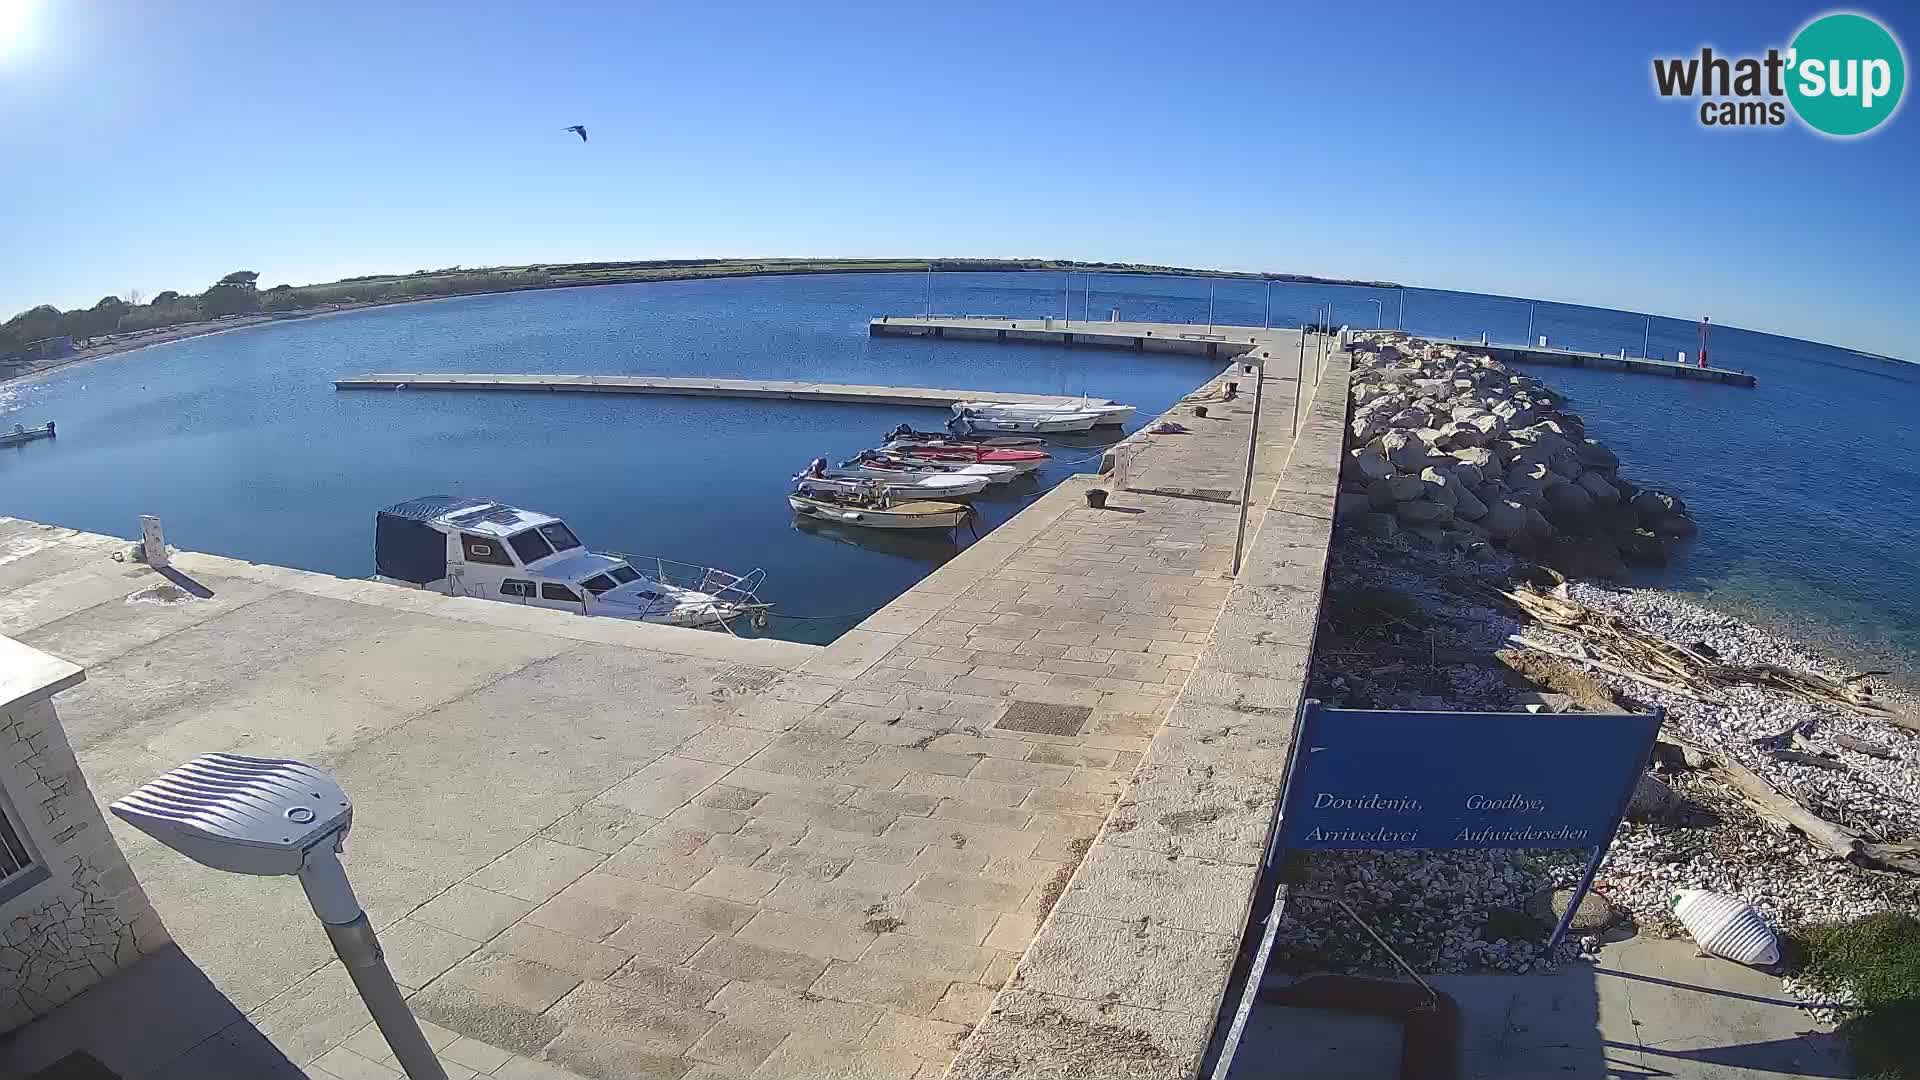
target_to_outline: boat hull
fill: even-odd
[[[965,506],[950,504],[951,509],[935,512],[905,512],[906,507],[921,507],[943,505],[935,503],[908,503],[888,509],[845,506],[808,498],[795,494],[787,496],[790,507],[802,517],[841,524],[877,529],[949,529],[963,522],[971,511]]]

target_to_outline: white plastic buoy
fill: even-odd
[[[1682,923],[1704,952],[1750,966],[1763,967],[1778,964],[1780,957],[1778,939],[1759,911],[1749,904],[1735,897],[1698,889],[1682,889],[1675,892],[1671,905],[1675,917]]]

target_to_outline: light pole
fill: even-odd
[[[1208,335],[1213,334],[1215,303],[1215,285],[1210,280],[1209,300]]]
[[[1263,279],[1264,289],[1264,305],[1263,328],[1271,329],[1271,279]]]
[[[1083,323],[1090,323],[1090,274],[1088,274],[1089,281],[1083,281]]]
[[[1529,318],[1527,335],[1525,339],[1525,345],[1531,347],[1535,340],[1534,330],[1535,324],[1536,302],[1529,301]]]
[[[1071,272],[1067,272],[1063,280],[1063,320],[1067,326],[1071,326],[1070,310]]]
[[[933,265],[930,261],[927,269],[926,292],[926,314],[929,319],[933,313],[933,278],[934,270]]]
[[[1643,337],[1643,348],[1642,355],[1643,359],[1650,359],[1650,339],[1651,317],[1649,314],[1646,318],[1645,330]]]
[[[1382,317],[1382,302],[1376,298],[1369,298],[1367,302],[1373,304],[1376,309],[1376,320],[1375,329],[1379,329]]]
[[[1404,286],[1399,291],[1398,313],[1396,320],[1396,328],[1404,330],[1404,301],[1406,290]]]
[[[1250,428],[1244,479],[1232,571],[1232,576],[1237,578],[1242,564],[1242,555],[1249,510],[1251,487],[1253,481],[1264,379],[1264,368],[1267,357],[1263,351],[1254,356],[1256,367],[1253,413]]]

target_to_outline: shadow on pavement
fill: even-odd
[[[209,1080],[213,1078],[304,1078],[306,1074],[283,1055],[177,946],[170,945],[101,983],[28,1026],[0,1038],[0,1076],[34,1078],[116,1077],[120,1080]]]

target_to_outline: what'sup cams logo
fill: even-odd
[[[1882,24],[1864,15],[1835,12],[1815,19],[1799,31],[1787,49],[1769,48],[1764,56],[1724,57],[1705,47],[1695,56],[1653,58],[1654,85],[1661,98],[1699,99],[1698,120],[1705,127],[1780,127],[1787,123],[1789,110],[1813,131],[1836,138],[1863,135],[1883,125],[1897,111],[1905,87],[1905,58],[1899,42]]]

